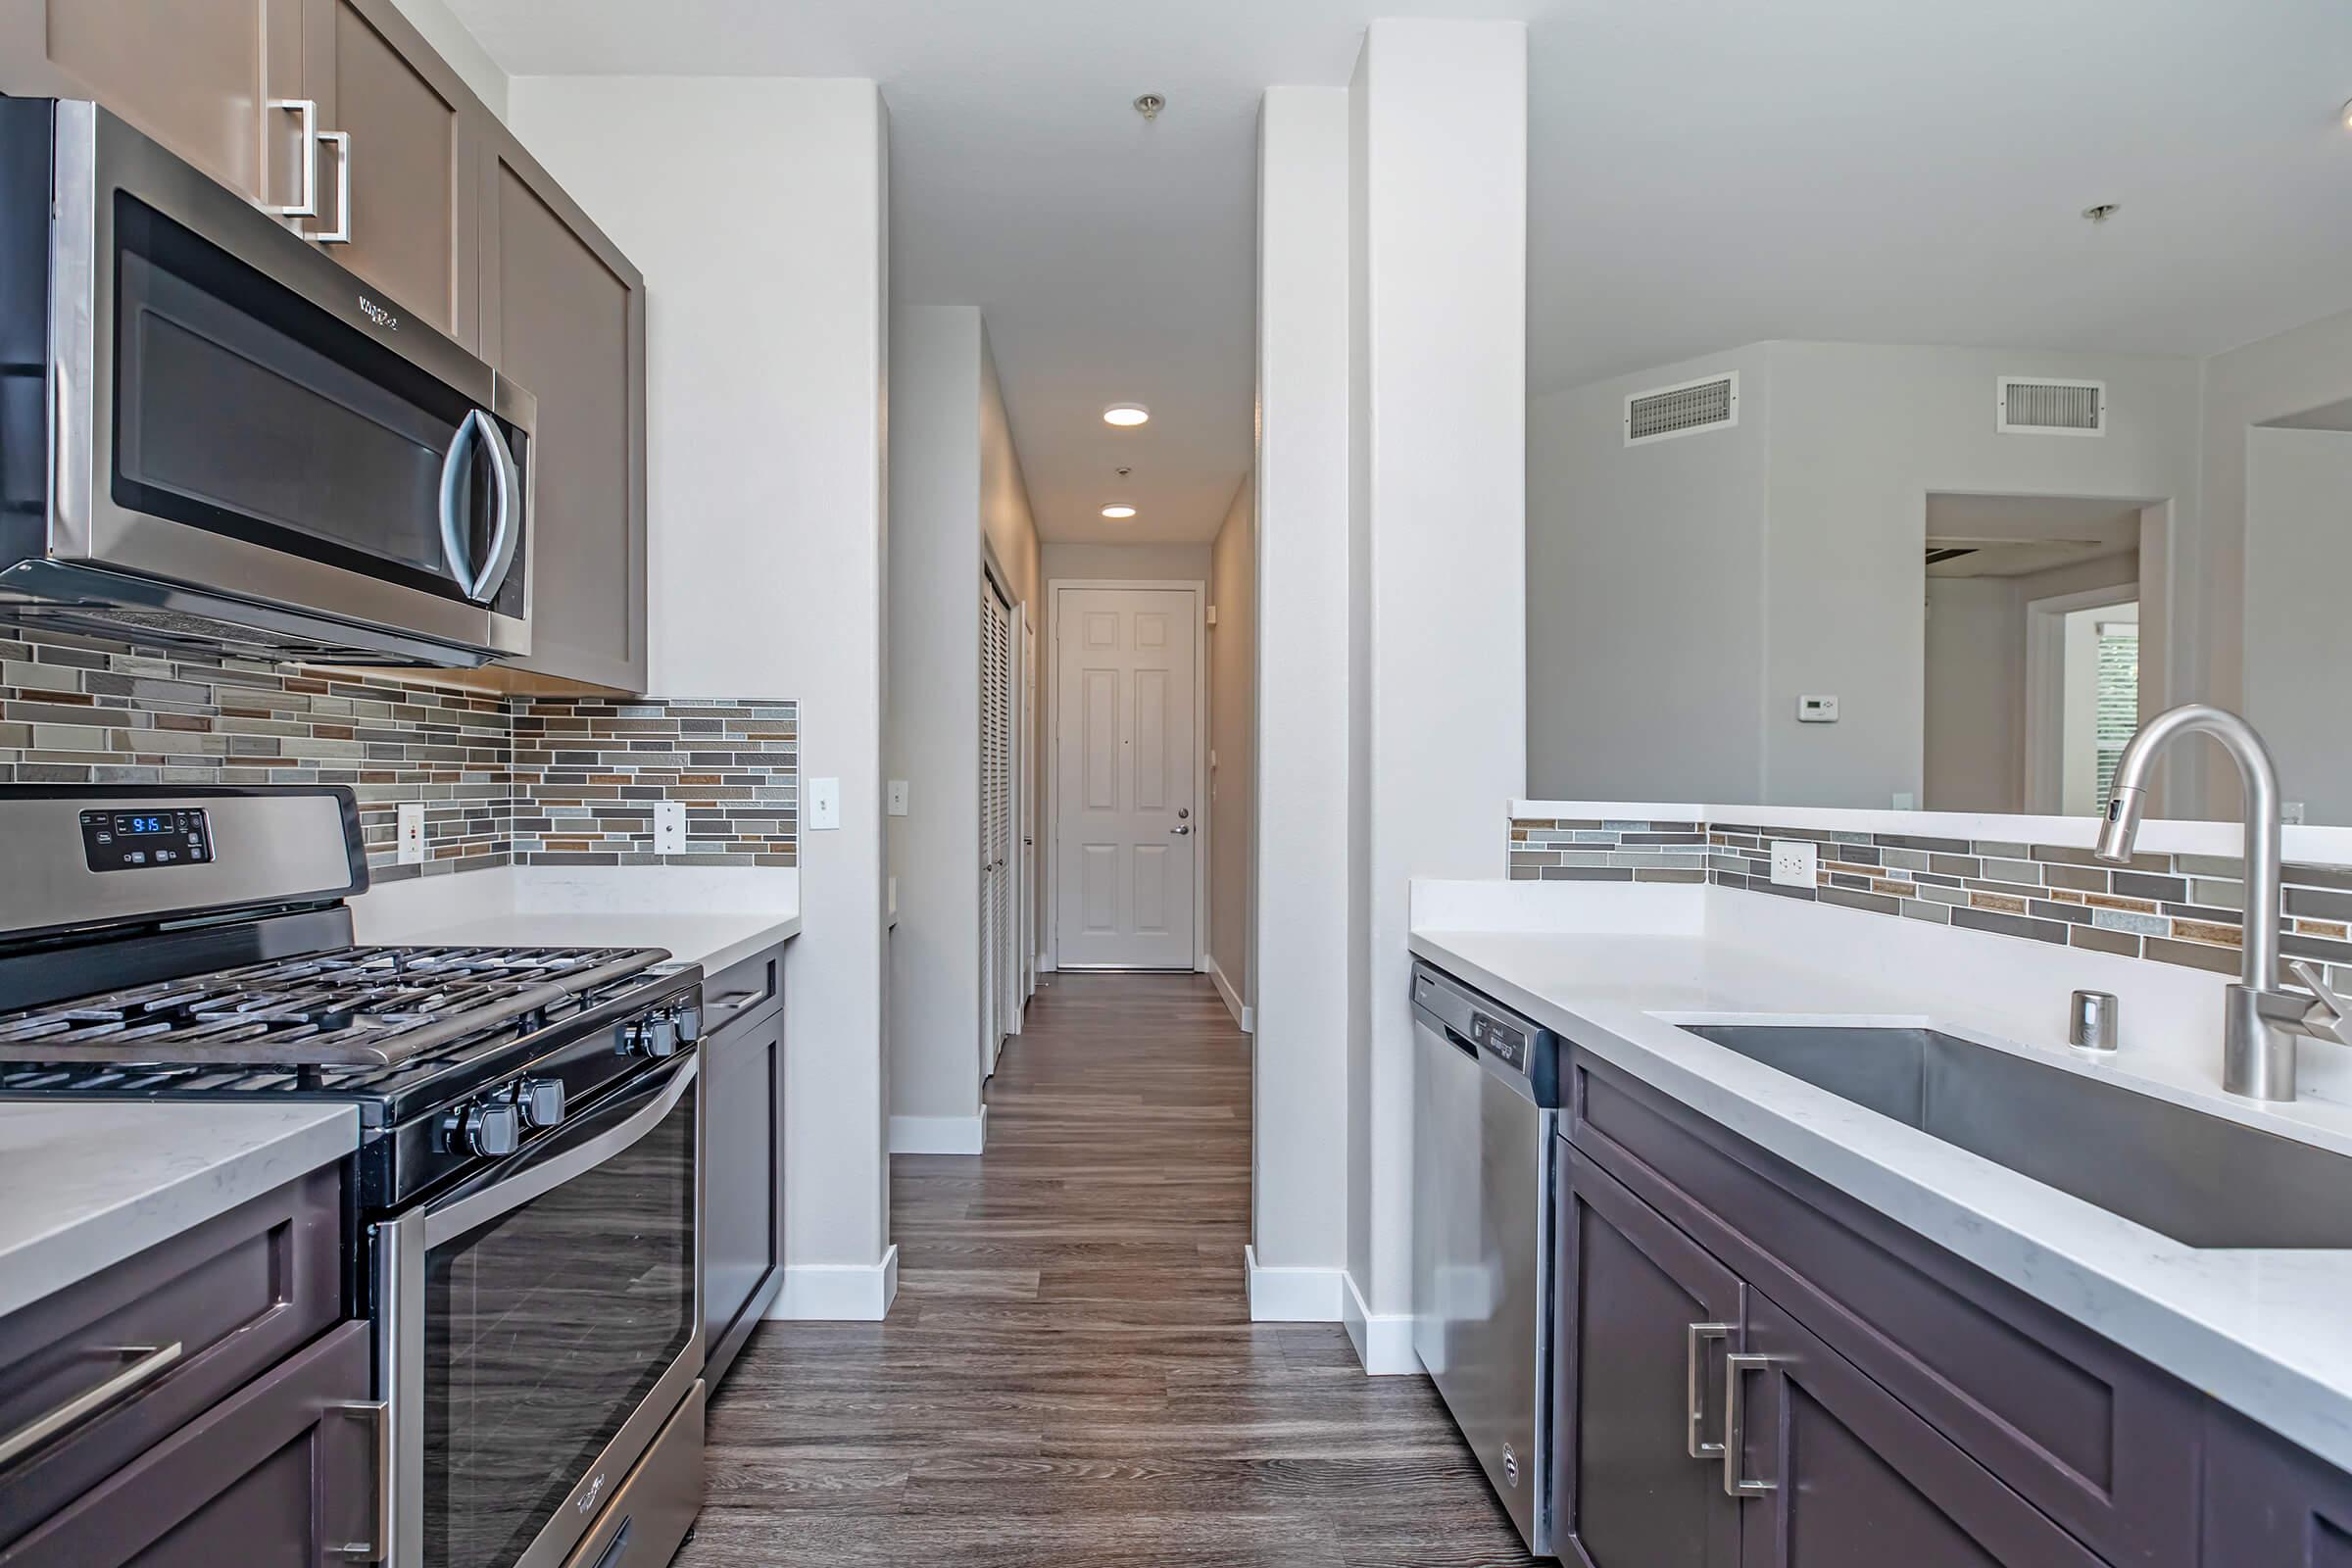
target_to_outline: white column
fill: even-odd
[[[1256,1320],[1340,1319],[1347,1237],[1348,802],[1344,791],[1348,748],[1348,91],[1339,87],[1274,87],[1260,108],[1257,344],[1258,669],[1256,1005],[1253,1047],[1253,1208],[1249,1272],[1251,1313]]]
[[[1351,86],[1351,514],[1357,710],[1349,786],[1362,802],[1351,864],[1362,922],[1350,1042],[1348,1326],[1370,1372],[1410,1370],[1413,1032],[1408,1002],[1407,901],[1410,878],[1499,875],[1504,804],[1525,789],[1525,624],[1526,38],[1520,23],[1400,20],[1372,23]]]
[[[808,924],[788,949],[787,1280],[779,1315],[879,1318],[896,1280],[889,1238],[885,1063],[883,787],[887,120],[874,82],[842,78],[518,77],[510,85],[514,127],[647,276],[649,295],[650,655],[655,695],[792,698],[800,702],[800,777],[840,780],[840,829],[800,834],[800,889]]]

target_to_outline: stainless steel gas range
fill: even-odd
[[[0,1097],[336,1100],[358,1107],[348,1289],[374,1323],[388,1509],[376,1558],[407,1568],[543,1568],[665,1562],[699,1508],[702,1484],[701,1137],[698,1110],[701,970],[664,966],[664,951],[354,946],[350,898],[368,887],[354,798],[340,788],[207,789],[0,787]]]

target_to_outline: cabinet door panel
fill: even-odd
[[[1696,1442],[1721,1442],[1723,1354],[1740,1348],[1743,1289],[1729,1270],[1585,1158],[1562,1146],[1560,1227],[1558,1464],[1555,1500],[1571,1549],[1592,1568],[1714,1568],[1736,1562],[1740,1509],[1720,1487],[1721,1462],[1692,1456],[1691,1392],[1700,1414]],[[1721,1325],[1722,1334],[1696,1337],[1698,1378],[1690,1380],[1692,1341],[1702,1325]]]
[[[521,149],[504,136],[493,136],[483,169],[481,311],[486,355],[501,373],[534,395],[538,403],[532,558],[532,650],[522,668],[630,691],[643,691],[646,677],[645,392],[643,278]]]
[[[302,96],[303,0],[8,0],[0,6],[0,90],[32,95],[83,96],[94,99],[246,199],[285,204],[294,200],[297,139],[294,116],[267,111],[269,100]]]
[[[0,1568],[317,1568],[345,1559],[341,1547],[372,1543],[379,1465],[373,1422],[351,1406],[368,1397],[371,1359],[368,1325],[352,1321],[210,1409],[0,1555]]]
[[[2352,1478],[2303,1449],[2216,1405],[2210,1409],[2204,1486],[2203,1564],[2208,1568],[2352,1568]]]
[[[782,1014],[771,1012],[764,1021],[729,1028],[705,1041],[709,1092],[704,1102],[706,1177],[704,1218],[706,1378],[715,1389],[782,1278],[782,1146],[784,1076]]]
[[[1764,1297],[1750,1290],[1748,1300],[1748,1352],[1772,1358],[1768,1370],[1745,1374],[1741,1477],[1774,1489],[1741,1501],[1743,1568],[2101,1568],[2098,1558]]]
[[[467,347],[479,347],[470,248],[471,179],[469,96],[456,75],[385,0],[312,0],[306,30],[307,79],[320,109],[322,127],[349,133],[350,175],[349,242],[331,247],[333,258],[416,316]],[[335,153],[320,148],[320,216],[311,229],[324,232],[344,224],[336,201]]]

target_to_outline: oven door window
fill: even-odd
[[[189,229],[120,191],[116,196],[116,376],[114,500],[123,508],[455,600],[500,599],[499,586],[478,581],[500,554],[498,458],[483,421],[513,448],[521,432],[477,411],[472,399]],[[520,528],[522,485],[509,484],[511,524]]]
[[[508,1568],[528,1546],[694,1337],[696,1319],[695,1086],[644,1137],[522,1205],[428,1249],[425,1256],[423,1402],[424,1561],[448,1568]]]

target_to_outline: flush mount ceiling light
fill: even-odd
[[[1137,515],[1138,509],[1134,505],[1120,503],[1107,505],[1101,509],[1101,515],[1108,519],[1121,520],[1131,518]]]
[[[1103,420],[1111,425],[1124,427],[1139,426],[1147,422],[1150,417],[1149,410],[1141,404],[1121,403],[1108,406],[1102,414]]]

